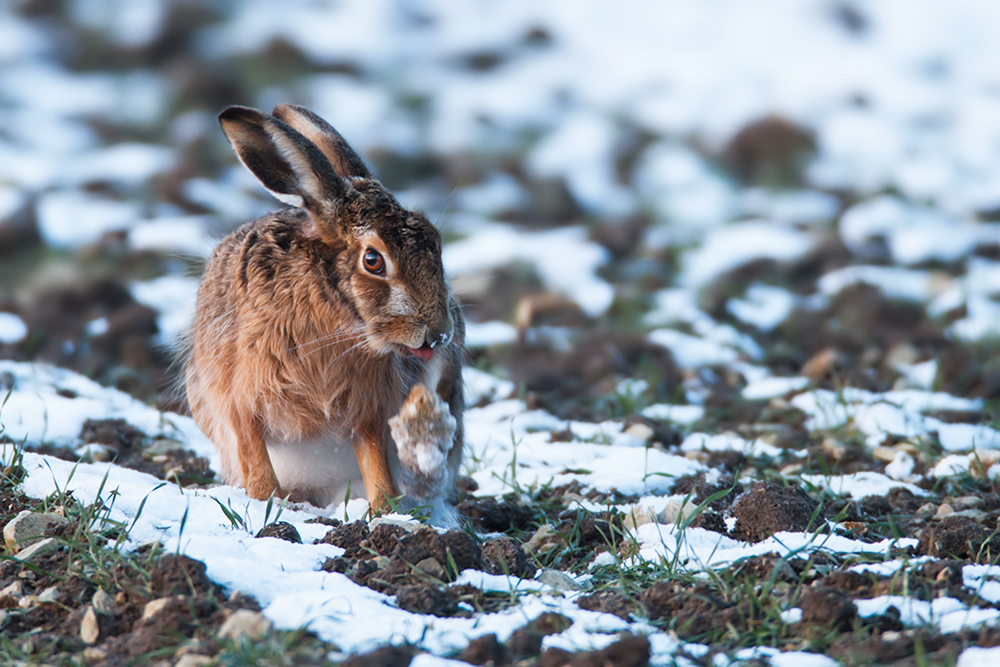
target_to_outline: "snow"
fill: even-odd
[[[209,257],[215,246],[215,241],[206,234],[207,219],[200,216],[186,216],[184,217],[164,217],[146,220],[137,223],[129,230],[128,239],[130,246],[136,250],[150,250],[187,255],[205,258]]]
[[[642,412],[643,416],[654,419],[658,419],[680,424],[690,424],[703,418],[704,414],[704,407],[696,405],[682,405],[654,404],[645,408]]]
[[[0,221],[6,219],[20,209],[26,204],[27,200],[26,196],[20,191],[13,187],[0,185]]]
[[[676,363],[683,368],[694,368],[706,366],[731,364],[739,358],[737,351],[725,345],[698,337],[682,333],[672,329],[658,329],[651,332],[648,336],[650,342],[670,349]]]
[[[527,196],[523,188],[511,176],[504,174],[493,174],[481,183],[459,189],[455,194],[456,205],[462,210],[485,215],[493,214],[508,210],[520,208],[525,202]]]
[[[470,348],[488,347],[494,345],[511,343],[517,339],[517,329],[506,322],[496,321],[482,323],[466,322],[465,341],[466,346]]]
[[[637,172],[637,187],[641,196],[651,203],[661,217],[671,222],[671,227],[667,232],[674,241],[688,241],[701,235],[701,228],[719,225],[731,216],[733,205],[732,187],[724,178],[716,173],[692,149],[673,143],[661,142],[647,149],[644,153]]]
[[[1000,661],[1000,647],[985,648],[975,647],[970,647],[963,650],[957,659],[956,667],[991,667]]]
[[[965,256],[979,244],[997,240],[1000,236],[1000,225],[959,223],[946,214],[935,210],[908,204],[890,195],[883,195],[874,199],[856,205],[844,213],[840,225],[841,238],[849,249],[862,256],[877,254],[877,239],[884,239],[894,261],[908,265],[934,260],[949,262]]]
[[[803,390],[810,384],[809,379],[804,377],[765,377],[748,383],[741,393],[746,400],[758,400],[774,398]]]
[[[915,467],[915,461],[911,455],[904,451],[897,451],[892,461],[886,465],[885,474],[889,477],[895,480],[905,480],[910,477]]]
[[[701,528],[681,528],[675,524],[664,525],[648,522],[638,527],[634,533],[639,545],[639,553],[633,558],[637,561],[662,562],[675,563],[687,570],[698,570],[723,566],[733,563],[739,559],[771,553],[786,557],[795,554],[806,554],[816,551],[826,551],[844,554],[886,554],[894,547],[916,546],[918,540],[907,538],[866,543],[839,536],[798,532],[779,532],[757,544],[750,544]]]
[[[700,245],[685,255],[681,279],[684,285],[695,287],[704,286],[726,272],[740,267],[755,260],[770,259],[780,262],[790,262],[802,258],[814,245],[809,235],[792,227],[786,227],[762,220],[755,220],[730,224],[709,232]]]
[[[545,283],[553,290],[573,298],[589,316],[600,316],[610,306],[614,296],[612,287],[596,275],[596,269],[607,261],[607,252],[595,243],[586,240],[586,231],[578,226],[541,232],[528,232],[492,223],[482,223],[471,237],[446,245],[442,254],[446,273],[452,277],[484,272],[517,261],[529,263]]]
[[[929,496],[930,493],[913,484],[901,482],[879,473],[873,472],[859,472],[854,474],[825,476],[821,475],[799,475],[802,481],[819,488],[824,488],[835,494],[846,494],[858,501],[868,496],[884,496],[896,488],[903,488],[908,490],[916,496]]]
[[[573,194],[587,209],[602,215],[621,215],[629,213],[635,208],[633,198],[627,190],[616,183],[613,172],[613,148],[617,129],[604,116],[589,112],[583,112],[568,118],[540,142],[538,146],[528,159],[528,166],[534,175],[542,177],[563,176]]]
[[[28,335],[28,330],[27,326],[20,317],[12,313],[4,312],[0,312],[0,344],[11,344],[16,343],[24,339]]]
[[[782,454],[782,450],[767,444],[758,439],[748,440],[731,433],[725,433],[713,435],[702,433],[692,433],[681,443],[681,451],[706,451],[710,452],[729,451],[735,451],[743,454],[749,458],[764,456],[774,457]]]
[[[797,623],[801,621],[803,613],[801,608],[793,607],[782,612],[780,615],[781,620],[789,624]]]
[[[971,342],[989,338],[994,339],[1000,337],[1000,304],[989,299],[973,295],[966,300],[967,316],[953,323],[950,329],[951,333],[961,340]]]
[[[908,269],[901,267],[869,266],[850,266],[835,270],[822,276],[817,283],[820,293],[833,297],[847,287],[857,283],[864,283],[878,288],[889,298],[921,302],[927,302],[945,290],[948,285],[937,283],[930,272]]]
[[[814,225],[832,220],[838,212],[839,204],[836,198],[829,194],[813,190],[772,191],[762,188],[747,188],[739,193],[738,206],[741,213],[746,215],[769,219],[785,224]]]
[[[133,225],[140,216],[140,209],[135,203],[109,199],[72,190],[50,192],[39,199],[37,211],[39,229],[46,243],[58,248],[68,248],[96,243],[107,232],[124,230]]]
[[[949,451],[969,450],[975,447],[1000,448],[1000,432],[986,425],[947,423],[923,415],[923,411],[946,410],[978,412],[983,408],[980,400],[956,398],[945,393],[916,390],[902,390],[886,392],[880,395],[853,388],[846,388],[837,394],[828,390],[816,390],[799,394],[792,398],[791,404],[809,415],[806,427],[812,429],[833,429],[851,422],[866,435],[869,445],[875,446],[889,434],[911,438],[918,436],[936,434],[943,448]]]
[[[939,597],[930,602],[897,595],[886,595],[867,600],[855,600],[859,616],[865,618],[876,615],[884,615],[891,606],[898,610],[900,622],[905,626],[910,627],[933,625],[942,633],[950,633],[957,632],[963,628],[984,625],[995,626],[1000,618],[1000,611],[993,609],[970,608],[957,599],[950,597]]]
[[[730,299],[726,306],[728,312],[742,322],[753,325],[764,333],[772,331],[783,322],[790,314],[795,304],[795,297],[785,289],[761,284],[753,284],[747,290],[743,299]]]
[[[835,667],[838,663],[833,659],[823,655],[802,651],[789,651],[787,652],[776,652],[769,656],[771,667]]]
[[[195,301],[200,281],[196,278],[167,275],[152,280],[133,283],[131,290],[133,299],[160,312],[157,321],[160,341],[169,346],[176,345],[185,331],[189,329],[194,320],[195,308]]]

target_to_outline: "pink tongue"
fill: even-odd
[[[410,352],[417,357],[426,361],[431,359],[433,354],[433,349],[427,344],[425,344],[419,348],[415,348],[407,347]]]

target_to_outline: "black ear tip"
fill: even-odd
[[[236,105],[232,105],[223,110],[218,116],[219,122],[244,120],[250,118],[258,118],[264,115],[257,110],[252,108]]]

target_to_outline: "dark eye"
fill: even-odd
[[[369,248],[365,252],[362,259],[364,267],[367,271],[378,276],[384,274],[385,268],[385,263],[384,259],[380,253],[373,249]]]

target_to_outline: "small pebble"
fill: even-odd
[[[271,630],[273,626],[271,622],[259,612],[242,609],[235,612],[225,621],[219,629],[217,634],[218,638],[236,640],[243,636],[253,640],[259,638]]]

